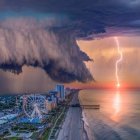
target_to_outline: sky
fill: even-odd
[[[0,3],[0,75],[0,92],[35,92],[44,91],[51,88],[56,83],[70,83],[74,84],[78,82],[95,84],[96,83],[103,84],[112,83],[115,81],[114,64],[118,56],[116,48],[116,44],[114,40],[114,36],[117,36],[123,50],[124,59],[122,63],[119,67],[119,74],[121,82],[124,83],[134,85],[139,85],[138,71],[139,71],[139,52],[140,20],[140,0],[116,0],[118,1],[110,0],[68,0],[70,1],[62,0],[57,1],[55,0],[42,0],[38,1],[34,0],[1,0]]]
[[[117,50],[117,45],[113,36],[108,38],[100,39],[99,40],[85,41],[78,41],[78,43],[81,49],[82,50],[86,52],[90,58],[94,59],[94,61],[93,63],[89,62],[87,64],[88,69],[90,70],[95,79],[98,84],[102,84],[107,85],[113,83],[114,83],[114,86],[116,82],[115,71],[115,67],[116,61],[120,56]],[[140,57],[140,46],[139,48],[140,42],[140,37],[136,36],[130,37],[119,36],[121,37],[117,37],[119,41],[119,43],[123,53],[123,59],[118,66],[118,73],[120,81],[120,82],[123,85],[138,87],[140,86],[140,79],[139,75],[140,67],[140,61],[139,63]]]
[[[115,72],[115,63],[119,56],[117,49],[116,43],[114,39],[114,37],[109,37],[107,38],[99,39],[87,41],[83,40],[77,40],[77,43],[81,50],[87,53],[88,56],[94,60],[94,62],[87,62],[86,65],[95,79],[97,81],[95,82],[89,82],[85,84],[86,83],[83,84],[79,82],[74,82],[65,85],[72,87],[85,88],[90,86],[91,87],[99,87],[103,86],[104,87],[108,87],[111,83],[111,86],[115,85],[116,81]],[[11,72],[6,72],[0,71],[1,82],[0,84],[1,88],[1,92],[5,91],[10,92],[12,91],[17,93],[24,92],[44,92],[48,90],[49,89],[53,89],[55,85],[57,82],[54,81],[49,78],[44,71],[39,68],[27,67],[26,66],[23,68],[23,72],[19,75],[12,74]],[[124,37],[120,36],[122,37],[118,37],[119,42],[122,49],[123,55],[123,60],[119,65],[119,78],[122,85],[126,85],[129,87],[139,87],[140,85],[140,79],[139,75],[140,67],[140,50],[139,46],[140,42],[140,37],[135,36],[131,37]],[[10,86],[5,86],[5,85],[9,85]]]

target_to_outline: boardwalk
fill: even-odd
[[[82,105],[84,104],[80,105],[82,109],[100,109],[100,105],[84,105],[86,104]]]

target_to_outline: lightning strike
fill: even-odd
[[[116,85],[118,89],[120,87],[120,83],[118,73],[118,66],[120,62],[121,62],[123,58],[123,54],[121,48],[120,50],[120,46],[119,41],[117,37],[114,37],[117,47],[118,54],[121,56],[117,59],[115,66],[115,70],[116,80]]]

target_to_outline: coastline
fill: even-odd
[[[87,128],[86,130],[87,125],[84,120],[83,111],[82,113],[83,110],[81,108],[81,115],[82,119],[83,131],[83,140],[90,140],[88,136],[88,135]]]
[[[85,118],[85,117],[83,113],[84,113],[82,108],[80,106],[80,112],[81,116],[80,120],[81,118],[81,124],[83,128],[82,127],[83,131],[82,129],[83,133],[83,137],[82,140],[90,140],[88,136],[88,134],[86,130],[88,130],[85,128],[89,125],[87,123],[86,125]],[[81,104],[80,101],[79,96],[79,92],[77,93],[78,97],[77,96],[79,104]]]
[[[87,130],[89,126],[85,118],[84,109],[80,107],[81,113],[81,121],[83,128],[83,139],[81,140],[90,140],[90,138],[88,136],[88,131]],[[79,96],[79,91],[78,93],[78,98],[77,96],[80,106],[81,104],[81,102]]]
[[[81,108],[81,114],[83,126],[83,133],[84,131],[83,135],[84,139],[82,140],[94,140],[96,139],[92,136],[91,131],[89,126],[89,122],[88,124],[86,116],[84,109],[85,108]],[[82,104],[82,103],[79,96],[78,97],[78,99],[81,106]],[[79,93],[77,94],[79,95]]]
[[[64,121],[62,125],[62,127],[58,135],[57,140],[63,140],[61,139],[66,140],[89,140],[85,127],[86,123],[85,125],[84,119],[82,113],[82,108],[80,107],[72,107],[72,105],[81,103],[79,101],[78,95],[80,94],[77,92],[75,93],[74,94],[72,100]]]

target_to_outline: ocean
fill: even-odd
[[[117,90],[81,90],[79,94],[80,103],[86,105],[100,105],[100,109],[99,110],[91,109],[83,109],[82,115],[83,113],[84,126],[86,130],[89,140],[140,140],[140,91],[136,90],[123,90],[121,91]]]

